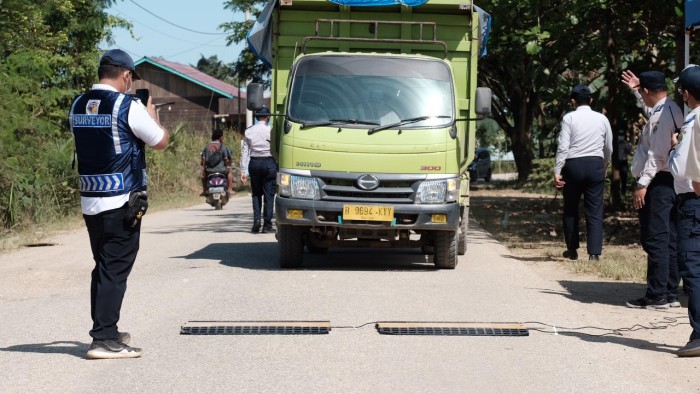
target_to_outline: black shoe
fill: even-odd
[[[130,347],[114,340],[93,340],[87,353],[87,359],[108,359],[131,358],[135,358],[140,357],[143,353],[142,349]]]
[[[262,233],[268,233],[273,232],[273,229],[271,224],[265,224],[262,228]]]
[[[632,300],[626,302],[626,306],[632,308],[658,309],[668,309],[670,306],[668,301],[666,297],[662,297],[654,299],[643,297],[638,299]]]
[[[255,221],[253,226],[251,230],[252,233],[258,233],[260,229],[261,226],[259,221]]]
[[[130,343],[131,339],[131,337],[129,333],[127,332],[118,332],[117,336],[118,337],[114,340],[124,345],[128,345]]]
[[[700,356],[700,339],[696,339],[690,341],[683,347],[677,350],[676,354],[680,357],[693,357]]]
[[[670,307],[673,308],[681,307],[681,304],[678,298],[678,295],[673,294],[669,294],[667,297],[668,302]]]
[[[587,260],[592,261],[599,261],[600,259],[600,255],[596,255],[592,254],[590,256],[589,254],[589,259]]]
[[[575,250],[567,250],[563,253],[563,257],[567,258],[571,260],[577,260],[578,258],[577,251]]]

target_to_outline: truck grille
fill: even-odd
[[[321,200],[329,201],[362,202],[371,202],[401,204],[413,204],[415,197],[415,193],[423,176],[403,176],[399,179],[393,178],[391,174],[387,175],[374,175],[380,180],[379,187],[373,190],[363,190],[356,186],[356,179],[363,174],[355,174],[335,173],[333,174],[312,174],[320,180],[321,194]]]

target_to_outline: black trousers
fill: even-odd
[[[669,293],[677,296],[679,283],[677,253],[677,218],[676,195],[673,184],[673,176],[668,172],[663,171],[656,174],[651,183],[648,185],[643,208],[638,211],[640,226],[641,244],[647,255],[647,287],[646,296],[652,298],[667,297]]]
[[[600,255],[602,251],[604,203],[605,169],[603,159],[599,157],[581,157],[567,160],[562,171],[562,176],[565,183],[563,190],[564,211],[563,216],[563,226],[566,245],[568,250],[575,250],[579,248],[579,203],[583,194],[587,234],[587,252],[592,255]]]
[[[133,228],[126,225],[126,214],[127,210],[126,205],[120,208],[103,212],[96,215],[83,215],[88,231],[95,266],[92,272],[91,287],[91,314],[93,322],[93,327],[89,334],[96,340],[113,339],[117,337],[118,323],[123,299],[127,286],[127,279],[132,269],[139,247],[141,221]]]
[[[251,157],[249,165],[249,171],[251,180],[252,196],[254,219],[257,222],[261,220],[261,208],[263,208],[263,219],[265,225],[271,226],[274,206],[274,200],[276,180],[278,169],[276,161],[271,157]],[[264,207],[263,204],[263,196],[264,198]]]
[[[690,337],[691,340],[700,339],[700,198],[695,197],[693,192],[689,199],[680,198],[678,206],[678,256],[679,274],[683,278],[684,286],[689,298],[688,303],[688,311],[690,323],[693,330]]]

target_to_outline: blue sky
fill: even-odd
[[[115,29],[113,33],[115,46],[129,53],[135,61],[144,56],[159,57],[182,64],[195,65],[202,55],[206,57],[217,55],[219,59],[226,63],[235,62],[244,44],[226,46],[225,34],[217,27],[224,22],[245,20],[244,14],[236,14],[223,8],[223,0],[178,1],[168,0],[121,0],[107,10],[108,13],[127,19],[133,24],[133,32],[136,39],[132,38],[126,29]],[[112,47],[102,42],[101,49],[107,49]],[[200,34],[189,30],[205,33],[216,33],[214,34]]]

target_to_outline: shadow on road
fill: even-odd
[[[144,228],[141,233],[148,234],[159,234],[164,235],[177,233],[198,232],[225,233],[249,233],[252,226],[252,213],[239,213],[220,211],[216,217],[209,214],[202,214],[198,216],[202,218],[198,223],[194,224],[180,225],[169,225],[165,226]]]
[[[432,271],[437,270],[432,262],[432,256],[426,256],[417,249],[394,249],[390,250],[376,249],[339,249],[330,249],[327,253],[319,254],[312,254],[305,252],[303,265],[296,270],[321,271]],[[232,243],[217,243],[211,244],[186,256],[175,256],[172,258],[218,260],[225,266],[256,270],[281,270],[278,264],[278,251],[276,242],[272,240],[268,242]]]
[[[15,345],[4,348],[0,348],[0,351],[11,352],[31,353],[50,354],[66,354],[81,358],[85,358],[86,353],[89,346],[88,344],[76,341],[56,341],[49,343],[25,344]]]
[[[571,300],[583,303],[592,304],[601,304],[617,306],[624,306],[626,301],[640,297],[644,295],[646,288],[646,284],[621,282],[602,282],[561,280],[559,283],[566,291],[560,291],[549,289],[539,289],[542,293],[563,296]]]
[[[614,335],[595,336],[582,333],[572,332],[559,332],[558,335],[573,337],[575,337],[581,340],[592,343],[609,343],[642,350],[646,350],[664,353],[674,354],[682,346],[672,346],[644,340]]]

